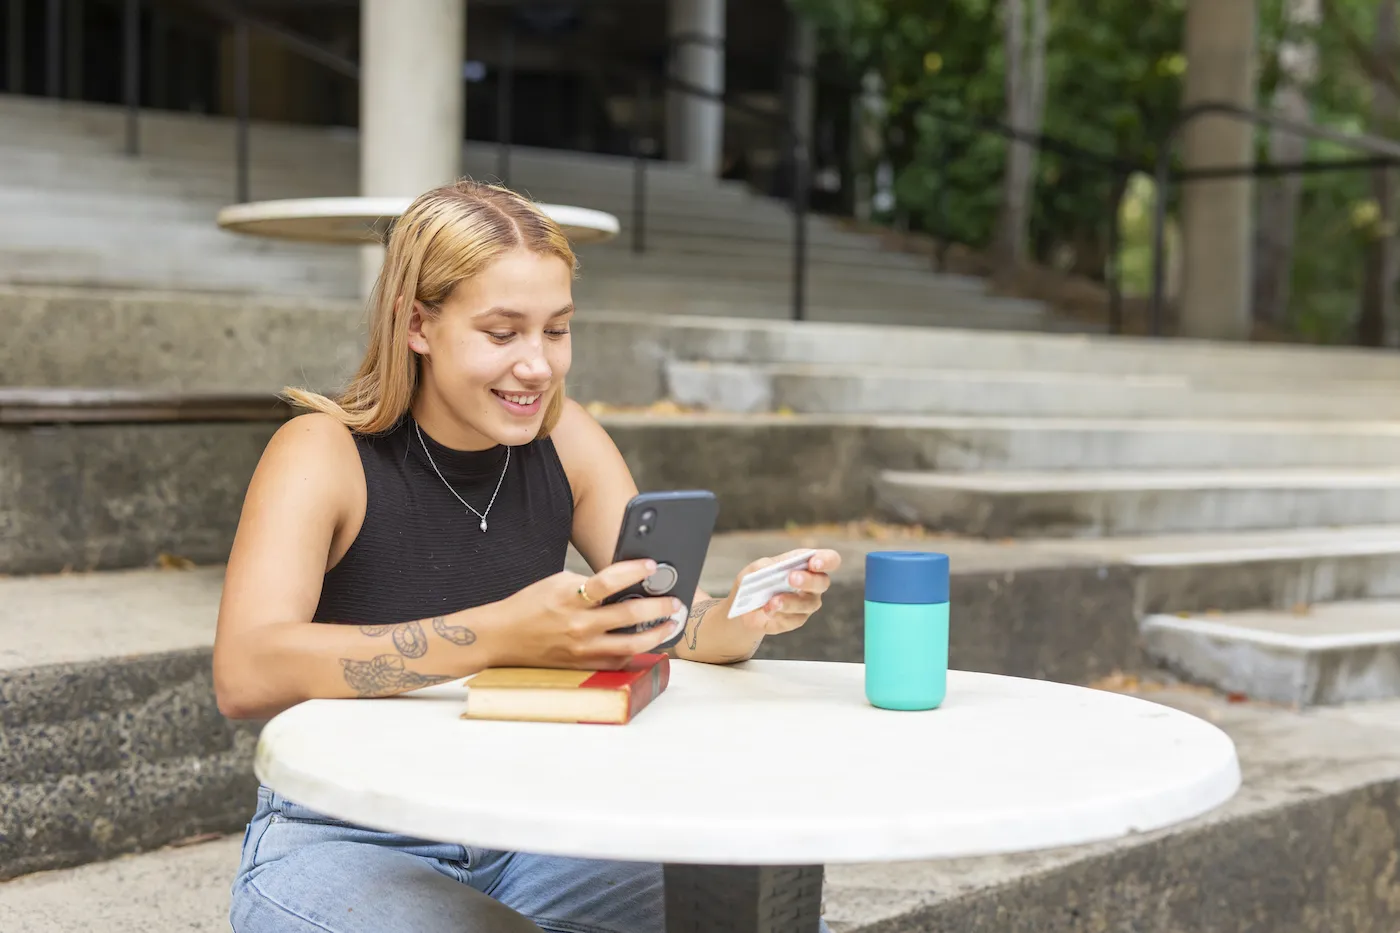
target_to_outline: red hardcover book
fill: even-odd
[[[612,724],[626,724],[663,692],[669,682],[669,657],[662,654],[643,654],[633,657],[627,666],[619,670],[597,671],[540,668],[494,668],[483,671],[467,681],[467,702],[461,718]]]

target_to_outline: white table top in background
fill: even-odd
[[[1241,781],[1233,742],[1214,725],[1171,708],[1128,696],[1059,683],[950,671],[947,701],[935,712],[896,712],[872,708],[864,698],[862,664],[759,660],[728,667],[673,661],[671,686],[630,724],[623,726],[461,720],[465,691],[462,681],[381,700],[312,700],[285,711],[265,725],[254,765],[260,779],[290,800],[365,826],[466,845],[561,855],[686,863],[810,864],[965,856],[1076,844],[1159,828],[1206,812],[1231,798]]]
[[[218,211],[217,222],[220,227],[241,233],[318,243],[347,244],[381,242],[384,229],[407,209],[414,199],[410,197],[326,197],[251,202],[227,206]],[[598,243],[612,238],[619,233],[618,219],[610,213],[581,207],[540,203],[539,207],[560,225],[573,244]]]

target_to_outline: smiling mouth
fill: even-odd
[[[542,393],[525,394],[519,393],[505,393],[493,389],[492,392],[499,397],[514,404],[527,407],[534,404],[540,398]]]

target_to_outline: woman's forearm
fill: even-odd
[[[299,622],[261,624],[229,642],[216,645],[214,660],[215,691],[221,712],[232,719],[265,719],[308,698],[384,697],[464,677],[486,668],[490,660],[477,636],[483,625],[489,625],[489,605],[476,609],[399,624],[371,626]]]
[[[723,610],[723,600],[697,595],[682,637],[673,650],[678,658],[706,663],[725,664],[748,660],[755,654],[764,635],[727,618]]]

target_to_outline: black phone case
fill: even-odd
[[[667,590],[648,591],[647,582],[669,575],[664,567],[659,566],[657,574],[645,581],[606,598],[604,603],[614,603],[629,599],[669,595],[677,597],[689,608],[692,604],[712,536],[718,512],[717,497],[706,489],[639,493],[627,505],[614,552],[613,562],[636,559],[651,559],[675,569],[676,579]],[[625,633],[644,631],[669,620],[665,618],[638,625],[624,627],[613,631]],[[641,532],[642,515],[650,510],[656,513],[646,534]],[[675,636],[657,646],[657,651],[669,647],[681,639],[684,626]]]

